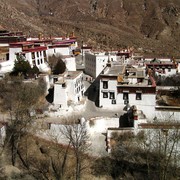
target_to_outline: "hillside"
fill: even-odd
[[[98,48],[111,49],[117,49],[121,47],[128,46],[141,47],[148,54],[157,54],[163,56],[172,56],[179,57],[180,53],[179,49],[180,45],[180,0],[151,0],[153,1],[144,0],[65,0],[1,0],[0,5],[0,27],[11,30],[18,30],[23,31],[28,35],[36,35],[41,32],[45,36],[64,35],[73,31],[78,36],[80,41],[82,40]]]

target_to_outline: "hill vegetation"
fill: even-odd
[[[45,37],[60,35],[65,35],[74,31],[76,36],[78,36],[80,41],[82,40],[97,48],[112,49],[116,49],[129,46],[133,46],[136,48],[141,48],[148,54],[157,54],[163,56],[173,56],[177,57],[180,53],[178,48],[180,44],[179,36],[180,36],[180,0],[159,0],[155,1],[139,0],[67,0],[20,0],[16,1],[12,0],[1,0],[0,5],[0,27],[6,29],[23,31],[28,35],[34,36],[43,33]]]

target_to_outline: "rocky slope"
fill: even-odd
[[[180,49],[179,51],[180,43],[180,0],[115,0],[37,0],[1,0],[0,5],[0,27],[12,30],[18,30],[25,31],[26,34],[35,35],[42,33],[46,36],[53,35],[64,35],[73,31],[78,36],[80,41],[82,40],[96,46],[96,48],[115,49],[128,46],[142,47],[145,52],[150,54],[155,53],[162,56],[180,56]]]

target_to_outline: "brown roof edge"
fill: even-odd
[[[171,123],[167,124],[163,123],[142,123],[138,125],[140,127],[144,129],[180,129],[180,123]]]

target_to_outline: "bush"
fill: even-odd
[[[62,60],[63,59],[59,59],[53,70],[53,74],[57,75],[60,74],[64,73],[66,69],[66,65],[65,64]]]

